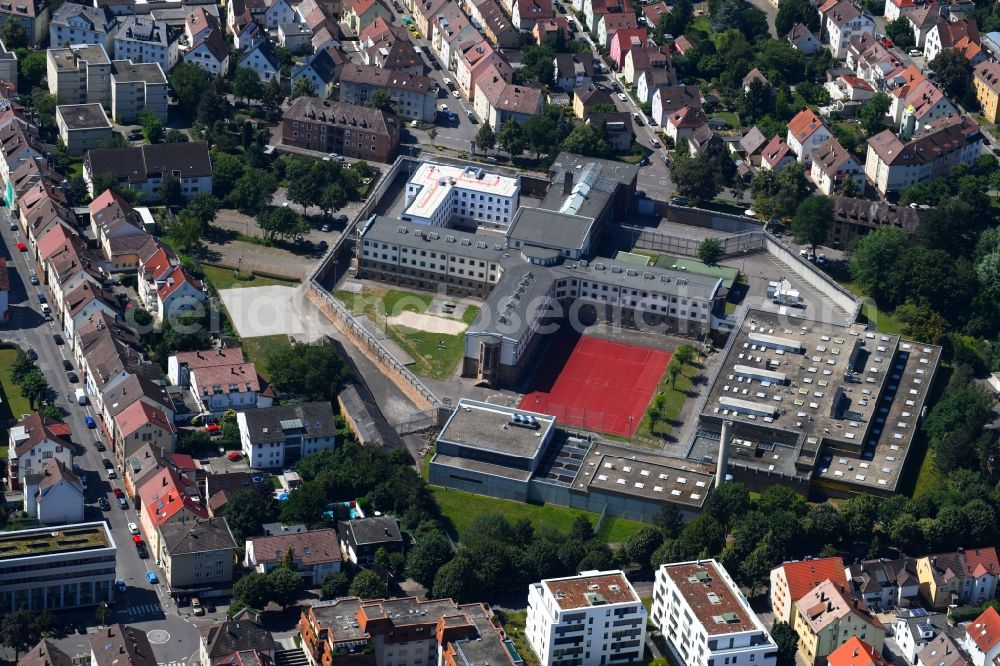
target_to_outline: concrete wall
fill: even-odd
[[[672,222],[733,233],[740,233],[762,229],[764,223],[753,218],[700,208],[675,206],[667,202],[656,201],[654,205],[654,213]]]
[[[831,278],[794,252],[769,233],[763,232],[765,246],[768,252],[777,259],[788,266],[797,276],[818,290],[847,313],[848,318],[846,322],[835,313],[817,312],[815,316],[821,321],[839,324],[852,324],[857,320],[862,304],[858,298],[840,286]]]
[[[678,256],[697,257],[697,251],[702,239],[675,234],[670,234],[657,230],[621,225],[616,231],[618,245],[626,245],[631,248]],[[744,251],[750,252],[763,251],[765,247],[762,231],[756,230],[717,238],[723,246],[724,256],[736,256]]]

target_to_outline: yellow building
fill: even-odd
[[[881,651],[885,635],[884,627],[862,602],[853,597],[831,581],[826,580],[797,601],[793,627],[799,636],[798,654],[806,663],[820,666],[825,664],[828,656],[849,637],[856,636]]]
[[[945,610],[950,604],[969,605],[978,605],[996,596],[997,582],[1000,572],[1000,561],[994,548],[990,547],[924,556],[917,560],[917,574],[920,586],[920,594],[933,610]]]
[[[984,61],[974,68],[974,84],[977,98],[981,105],[984,117],[991,123],[996,123],[998,116],[998,108],[1000,100],[1000,63],[992,61]]]

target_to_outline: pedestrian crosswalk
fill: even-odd
[[[129,620],[147,615],[156,614],[163,614],[163,609],[159,603],[147,603],[130,607],[128,610],[128,614]]]

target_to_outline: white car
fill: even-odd
[[[442,81],[446,86],[450,86],[451,84],[451,79],[447,77],[443,77]]]
[[[131,534],[133,535],[137,535],[140,533],[138,528],[136,524],[132,522],[128,523],[128,528]]]
[[[617,93],[617,97],[622,101],[624,102],[628,99],[625,93]]]
[[[459,91],[455,90],[454,89],[451,93],[452,96],[457,99],[460,98],[460,94]]]
[[[439,108],[440,111],[444,113],[448,113],[449,112],[449,108],[447,104],[441,104]]]
[[[923,55],[923,52],[918,49],[909,49],[907,53],[911,57],[919,57]]]

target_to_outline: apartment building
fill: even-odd
[[[492,174],[479,167],[457,167],[426,162],[420,166],[407,183],[405,202],[401,220],[438,227],[461,226],[482,226],[505,231],[519,207],[520,177]]]
[[[907,606],[914,608],[918,607],[919,583],[916,570],[916,559],[902,557],[895,559],[882,558],[875,560],[868,560],[852,564],[845,569],[854,596],[861,598],[870,608],[885,609]]]
[[[16,53],[7,49],[5,45],[0,40],[0,80],[9,82],[12,86],[16,87],[18,79],[18,61]],[[10,98],[10,93],[4,93],[3,98]]]
[[[128,124],[137,123],[140,112],[147,111],[166,125],[168,104],[167,80],[159,63],[153,62],[135,64],[128,60],[116,60],[112,62],[111,87],[111,105],[112,117],[117,124]]]
[[[299,460],[322,450],[335,448],[336,440],[336,426],[334,413],[330,402],[314,402],[249,410],[237,413],[237,423],[239,427],[242,451],[252,469],[283,468]]]
[[[73,457],[70,442],[71,435],[68,425],[43,418],[40,414],[36,413],[24,417],[9,428],[8,439],[8,487],[13,490],[21,489],[26,475],[40,474],[46,461],[55,459],[68,466],[72,465]]]
[[[855,636],[881,650],[884,642],[885,628],[874,614],[859,600],[851,596],[845,585],[826,580],[796,602],[796,612],[793,627],[799,636],[798,655],[805,663],[820,666],[826,663],[827,657],[843,642],[844,637]]]
[[[377,109],[308,97],[300,97],[293,101],[283,115],[282,124],[282,140],[284,144],[327,153],[334,152],[353,158],[379,162],[388,162],[392,160],[399,143],[399,122],[394,115],[388,115]]]
[[[1000,99],[1000,63],[991,60],[980,63],[974,70],[974,77],[973,81],[977,99],[981,105],[983,115],[989,123],[996,123],[998,118],[998,111]]]
[[[907,142],[890,130],[886,130],[869,139],[865,167],[865,178],[884,196],[891,192],[898,192],[908,187],[928,182],[938,177],[947,175],[957,164],[971,164],[982,154],[980,145],[983,140],[979,125],[969,116],[957,116],[938,120],[931,124],[931,129]]]
[[[787,128],[786,143],[795,154],[799,162],[804,163],[809,166],[812,159],[812,152],[821,145],[829,140],[832,135],[821,119],[811,110],[811,109],[805,108],[789,121]]]
[[[864,173],[861,167],[854,158],[840,143],[834,136],[820,145],[812,152],[812,162],[809,174],[817,189],[825,195],[830,196],[846,180],[853,180],[859,192],[864,192]]]
[[[393,109],[398,117],[426,122],[433,122],[437,112],[435,104],[439,88],[434,80],[426,76],[380,68],[373,65],[347,65],[342,70],[340,76],[340,102],[360,106],[367,106],[369,99],[376,90],[383,90],[388,92],[393,102]]]
[[[58,7],[51,19],[49,26],[50,43],[55,47],[67,47],[73,45],[101,44],[106,50],[111,48],[116,22],[106,8],[102,7],[66,2]]]
[[[99,44],[47,49],[46,56],[48,91],[66,104],[97,103],[108,107],[111,102],[111,62],[104,47]]]
[[[49,526],[25,530],[0,533],[0,607],[8,612],[24,609],[40,610],[45,609],[59,610],[90,606],[113,601],[117,545],[105,521],[60,526],[56,528]]]
[[[1000,615],[995,607],[989,607],[967,626],[964,645],[971,659],[973,666],[985,666],[996,663],[997,658],[1000,657]]]
[[[996,596],[997,588],[997,578],[1000,573],[1000,564],[995,547],[961,550],[956,552],[928,555],[917,559],[916,569],[920,587],[920,595],[933,610],[946,610],[951,604],[964,605],[978,605]]]
[[[823,14],[821,21],[822,32],[828,43],[831,51],[836,58],[843,59],[846,55],[848,44],[855,38],[863,34],[873,34],[875,30],[875,23],[873,18],[863,11],[860,7],[849,0],[841,0]]]
[[[318,588],[327,574],[340,571],[343,558],[336,529],[330,528],[286,534],[256,537],[245,541],[245,566],[265,575],[282,565],[288,552],[292,552],[292,565],[308,588]]]
[[[62,105],[56,107],[56,120],[59,136],[69,154],[79,155],[96,148],[112,137],[113,131],[112,125],[106,114],[102,105],[97,103]]]
[[[744,666],[774,666],[777,658],[777,646],[732,579],[721,564],[712,559],[662,565],[656,572],[651,619],[667,639],[670,651],[681,666],[714,666],[721,664]]]
[[[511,119],[523,124],[528,118],[540,114],[542,107],[543,93],[540,88],[509,83],[498,74],[491,76],[487,73],[476,82],[474,110],[481,121],[490,125],[495,131],[499,131],[503,124]]]
[[[169,72],[177,62],[179,55],[179,32],[165,22],[146,17],[126,16],[121,19],[119,28],[114,37],[114,47],[115,57],[120,60],[129,60],[133,62],[152,63],[159,64],[163,72]]]
[[[587,571],[575,576],[545,580],[530,585],[525,636],[542,665],[567,664],[586,666],[620,662],[631,663],[642,659],[645,643],[646,611],[633,587],[621,571]]]
[[[185,201],[200,193],[212,193],[212,164],[207,144],[203,142],[188,142],[148,145],[124,148],[91,150],[84,159],[83,175],[90,194],[94,196],[94,178],[109,173],[121,186],[142,192],[144,203],[156,203],[160,201],[159,189],[164,177],[169,174],[180,180],[182,197]]]
[[[214,517],[185,523],[172,522],[158,526],[160,549],[157,559],[162,563],[165,580],[172,590],[185,589],[202,589],[208,586],[226,588],[231,586],[235,555],[238,548],[225,517]]]
[[[178,353],[168,358],[168,375],[173,385],[189,388],[192,396],[200,406],[202,413],[220,415],[229,409],[239,410],[272,406],[273,399],[270,391],[262,390],[263,381],[258,374],[254,364],[246,362],[240,349],[236,347]]]
[[[771,570],[770,575],[770,599],[776,622],[780,621],[793,626],[795,614],[795,602],[825,580],[829,579],[841,583],[847,583],[842,557],[829,557],[787,562]]]

